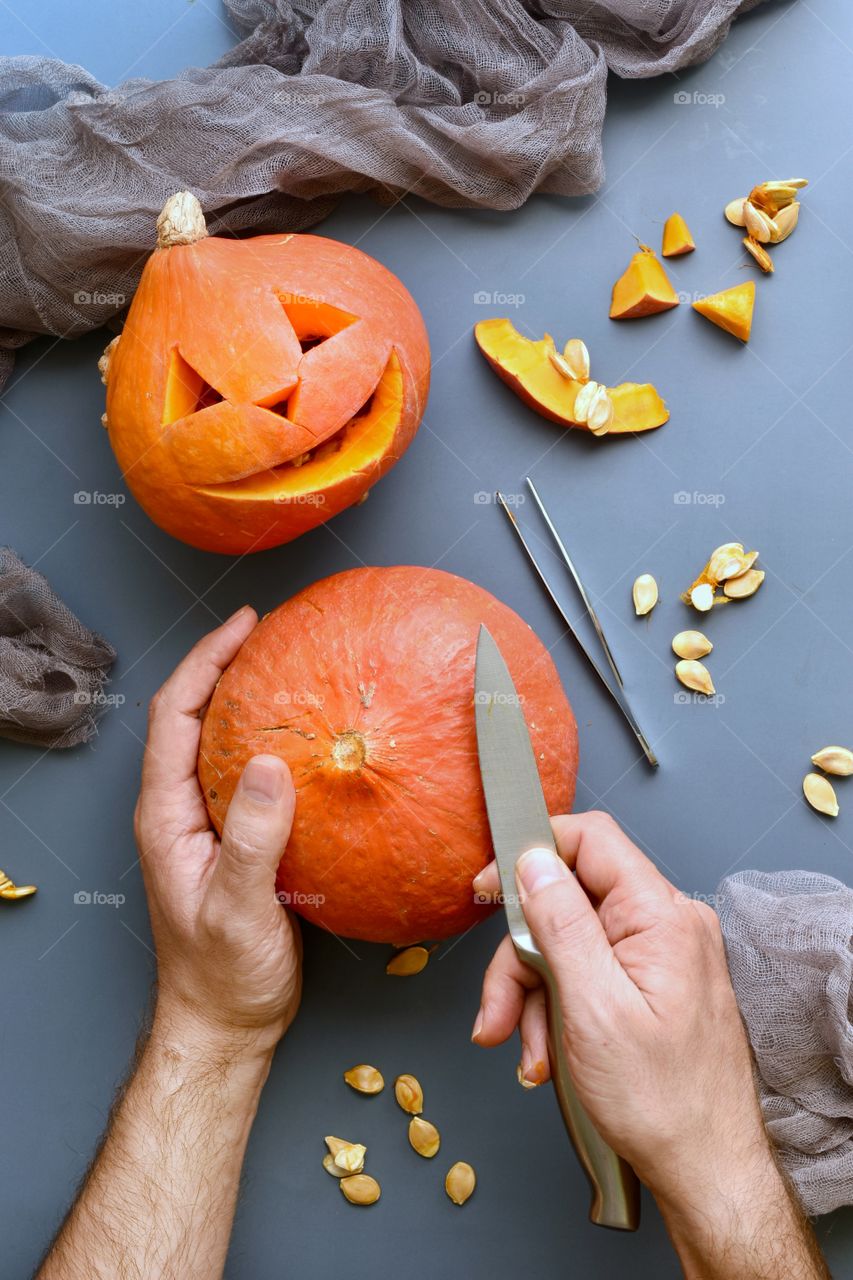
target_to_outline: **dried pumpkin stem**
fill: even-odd
[[[198,200],[191,192],[183,191],[175,194],[167,200],[157,220],[157,248],[164,249],[175,246],[192,244],[206,237],[208,233],[202,208]]]

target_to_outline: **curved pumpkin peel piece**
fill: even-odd
[[[751,280],[744,283],[692,303],[695,310],[716,325],[746,343],[750,337],[755,295],[755,282]]]
[[[696,247],[689,229],[683,216],[676,212],[671,215],[667,220],[664,227],[662,241],[662,257],[672,257],[680,256],[694,251]]]
[[[564,426],[590,430],[586,423],[577,421],[573,413],[576,398],[584,386],[582,382],[565,377],[555,369],[551,356],[557,350],[550,334],[535,342],[519,333],[508,318],[496,318],[479,322],[474,329],[475,340],[482,354],[500,378],[531,408],[543,416]],[[660,426],[670,418],[665,403],[651,384],[624,383],[607,390],[614,408],[614,417],[607,430],[608,435],[649,430]]]
[[[612,319],[640,318],[670,309],[678,305],[679,300],[663,267],[650,247],[641,244],[638,252],[634,254],[628,267],[613,287],[611,306],[609,314]]]

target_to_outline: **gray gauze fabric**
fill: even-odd
[[[732,979],[760,1073],[760,1098],[766,1125],[807,1213],[822,1214],[853,1200],[853,890],[835,879],[807,871],[768,873],[749,871],[726,878],[718,888],[718,907]]]
[[[96,731],[96,718],[103,705],[103,689],[116,654],[104,639],[87,629],[58,597],[44,577],[24,564],[9,547],[0,549],[0,736],[45,747],[70,747],[88,740]]]
[[[8,373],[14,348],[34,331],[72,337],[108,321],[129,302],[153,239],[155,218],[169,194],[188,187],[198,195],[214,232],[299,230],[321,219],[344,191],[370,192],[389,201],[411,193],[444,205],[512,209],[536,190],[573,196],[593,192],[603,180],[601,145],[608,68],[622,77],[650,77],[707,59],[723,40],[734,17],[760,0],[463,0],[225,0],[225,11],[249,36],[210,69],[191,68],[167,81],[132,80],[108,89],[81,68],[44,57],[0,58],[0,327],[0,357]]]

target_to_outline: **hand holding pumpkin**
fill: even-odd
[[[220,842],[211,828],[196,773],[203,712],[225,667],[231,662],[257,623],[257,615],[248,606],[199,642],[153,699],[135,826],[158,960],[158,995],[154,1031],[202,1055],[231,1057],[234,1053],[269,1054],[295,1015],[300,993],[300,949],[296,925],[275,897],[275,873],[290,831],[294,807],[294,790],[286,764],[274,756],[256,756],[246,764],[230,805]]]

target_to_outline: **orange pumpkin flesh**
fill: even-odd
[[[557,350],[549,333],[536,342],[521,335],[509,319],[495,318],[479,322],[475,327],[475,339],[481,352],[499,377],[531,408],[543,416],[562,425],[588,431],[587,424],[575,421],[572,415],[575,399],[583,384],[563,377],[551,362],[550,353]],[[668,421],[669,413],[663,400],[652,384],[623,383],[608,389],[614,410],[614,417],[608,429],[609,436],[653,429]]]
[[[611,306],[609,314],[612,319],[641,318],[667,310],[679,305],[679,299],[662,265],[650,247],[641,244],[638,252],[634,254],[628,267],[613,286]]]
[[[418,308],[400,281],[373,259],[349,246],[314,235],[263,236],[237,242],[204,235],[199,240],[156,249],[147,262],[123,331],[109,359],[106,418],[111,442],[130,489],[154,521],[173,535],[202,549],[237,554],[285,543],[358,501],[408,448],[423,414],[429,382],[429,344]]]
[[[278,888],[306,919],[344,936],[398,944],[442,938],[469,928],[490,910],[473,899],[472,878],[493,856],[478,764],[473,700],[476,643],[480,624],[485,623],[502,649],[520,694],[550,812],[571,810],[578,752],[575,721],[550,656],[530,628],[515,613],[477,585],[441,571],[412,566],[346,571],[312,585],[263,619],[221,679],[204,720],[198,773],[214,825],[220,831],[239,775],[252,754],[274,752],[288,761],[298,791],[294,825],[278,874]]]

